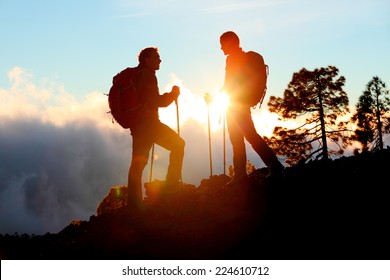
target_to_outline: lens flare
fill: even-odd
[[[210,106],[213,111],[214,116],[220,116],[224,115],[229,104],[229,96],[224,92],[220,92],[213,96],[212,102]]]

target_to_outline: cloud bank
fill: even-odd
[[[106,111],[106,97],[99,93],[90,93],[81,102],[65,91],[63,86],[45,80],[40,87],[32,82],[32,75],[22,69],[16,67],[10,71],[8,75],[11,85],[8,89],[0,88],[0,98],[2,105],[0,116],[0,233],[30,233],[41,234],[47,232],[57,232],[74,219],[85,219],[95,213],[97,204],[106,193],[109,187],[125,183],[130,153],[130,136],[112,125]]]

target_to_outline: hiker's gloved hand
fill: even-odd
[[[172,96],[173,100],[177,101],[177,99],[180,94],[180,88],[177,86],[173,86],[171,92],[170,92]]]

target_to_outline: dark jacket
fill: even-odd
[[[155,71],[148,68],[142,67],[140,64],[137,68],[136,89],[140,96],[141,100],[143,104],[143,112],[140,117],[159,118],[158,109],[160,107],[166,107],[171,104],[174,100],[173,96],[169,93],[165,93],[160,95],[159,91],[158,82]]]

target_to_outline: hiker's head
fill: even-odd
[[[138,57],[139,63],[139,65],[148,68],[152,70],[158,70],[160,67],[161,60],[158,52],[158,48],[154,47],[147,47],[141,51]]]
[[[240,41],[238,36],[232,31],[227,31],[220,36],[220,40],[221,48],[225,55],[228,55],[240,49]]]

